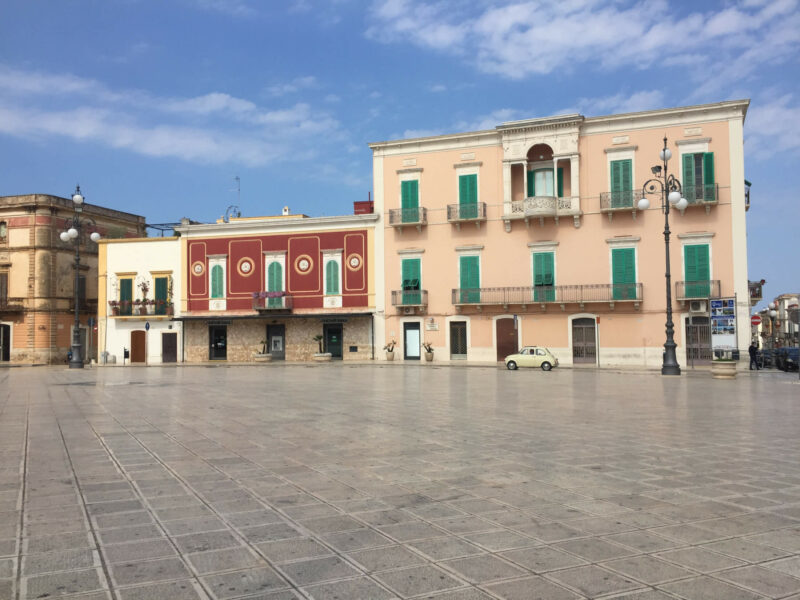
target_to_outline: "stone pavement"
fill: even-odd
[[[498,368],[397,367],[333,364],[169,369],[101,369],[25,368],[0,370],[0,599],[59,598],[90,600],[278,599],[301,598],[338,599],[435,598],[439,600],[622,598],[630,600],[800,598],[800,387],[795,376],[776,374],[716,382],[708,377],[663,378],[657,374],[569,370],[509,372]]]

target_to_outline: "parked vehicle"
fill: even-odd
[[[797,371],[800,354],[800,350],[795,347],[785,347],[783,348],[779,348],[774,351],[775,363],[776,368],[786,371]]]
[[[545,347],[531,346],[521,348],[518,353],[512,354],[508,356],[504,359],[506,365],[509,370],[515,370],[520,367],[539,367],[545,371],[551,370],[554,366],[558,366],[558,359]]]

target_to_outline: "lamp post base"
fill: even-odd
[[[69,362],[69,369],[81,368],[80,369],[84,368],[84,365],[81,354],[81,344],[73,344],[71,347],[71,358]]]
[[[681,375],[681,370],[679,365],[662,365],[661,371],[662,375]]]

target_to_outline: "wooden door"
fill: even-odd
[[[0,362],[8,362],[10,359],[10,336],[11,330],[10,325],[2,324],[0,327]]]
[[[162,332],[162,363],[172,363],[177,362],[177,332]]]
[[[131,331],[131,350],[130,355],[131,363],[142,363],[146,362],[146,331],[142,330]]]
[[[517,329],[515,326],[515,321],[513,317],[496,319],[497,356],[498,361],[504,360],[506,356],[515,353],[519,350],[517,336]]]

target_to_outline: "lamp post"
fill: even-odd
[[[777,304],[774,302],[770,302],[768,306],[769,310],[769,315],[771,322],[771,327],[770,332],[772,340],[772,348],[774,349],[777,345],[778,336],[775,330],[775,320],[778,314],[776,308],[777,310]]]
[[[647,210],[650,205],[647,195],[660,191],[661,197],[661,206],[665,216],[664,234],[666,257],[666,337],[661,371],[663,375],[680,375],[681,371],[676,355],[676,344],[674,340],[674,325],[672,319],[672,304],[669,241],[670,235],[669,220],[670,204],[683,211],[689,203],[681,194],[681,183],[674,176],[668,173],[668,162],[672,155],[667,145],[666,135],[663,140],[664,145],[659,155],[663,165],[652,166],[651,171],[655,177],[645,182],[642,189],[642,196],[637,205],[640,210]]]
[[[81,230],[85,227],[96,227],[94,220],[90,218],[81,219],[83,208],[84,198],[78,185],[72,196],[73,207],[74,211],[72,219],[71,226],[60,234],[61,241],[65,243],[72,241],[75,247],[74,268],[75,272],[74,285],[74,323],[69,368],[84,368],[80,338],[79,303],[79,281]],[[100,235],[97,231],[93,231],[90,236],[91,240],[96,243],[100,240]]]

